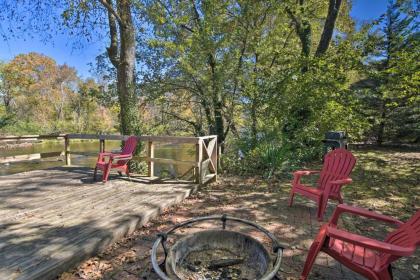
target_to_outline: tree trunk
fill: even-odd
[[[253,71],[255,76],[254,79],[253,84],[254,86],[253,91],[250,98],[251,102],[250,114],[251,120],[251,129],[252,145],[256,147],[257,141],[257,106],[258,94],[259,93],[255,92],[258,87],[257,80],[257,65],[259,60],[259,56],[258,53],[254,52],[254,59],[255,57]]]
[[[301,51],[303,56],[308,57],[309,57],[310,53],[311,41],[311,26],[309,21],[305,20],[301,21],[289,8],[286,8],[286,12],[288,13],[291,18],[294,25],[295,25],[296,31],[297,34],[301,43]]]
[[[309,22],[305,20],[305,21],[302,22],[302,25],[299,30],[298,33],[301,43],[302,50],[302,54],[306,57],[309,57],[310,53],[311,41],[311,26]]]
[[[312,38],[312,34],[311,25],[309,21],[305,19],[303,20],[299,19],[292,10],[287,7],[286,6],[286,11],[289,15],[296,29],[296,32],[299,38],[301,45],[301,54],[305,57],[310,57]],[[308,71],[308,66],[304,64],[301,71],[304,73]],[[303,13],[303,8],[304,1],[300,0],[298,4],[299,4],[301,10]]]
[[[379,125],[377,136],[377,145],[380,146],[382,145],[384,136],[385,124],[386,113],[385,102],[382,104],[381,111],[381,119]]]
[[[223,115],[222,111],[223,107],[223,103],[221,93],[219,88],[216,70],[216,62],[213,54],[209,54],[208,62],[211,70],[212,80],[213,108],[214,122],[214,126],[218,141],[218,145],[220,146],[222,153],[224,149],[224,139],[225,137],[224,130],[225,132],[224,125]]]
[[[257,114],[256,112],[257,108],[256,100],[252,99],[251,102],[252,102],[251,107],[250,115],[251,119],[251,135],[253,143],[252,144],[254,147],[257,143]]]
[[[110,45],[107,49],[108,56],[111,62],[117,70],[117,87],[120,109],[120,132],[125,135],[140,134],[139,121],[136,92],[135,75],[135,68],[136,34],[131,12],[131,0],[117,0],[116,4],[117,10],[115,10],[113,0],[101,0],[101,2],[108,11],[108,16],[110,35]],[[117,22],[119,31],[117,33]]]
[[[0,90],[2,91],[2,95],[3,103],[5,107],[6,114],[10,115],[13,111],[11,107],[12,103],[12,99],[11,94],[9,88],[5,79],[3,79],[3,86]]]
[[[120,52],[119,63],[117,69],[117,86],[120,105],[121,133],[125,135],[138,134],[140,133],[139,128],[139,123],[137,103],[135,79],[135,65],[136,57],[135,59],[136,43],[135,28],[132,20],[131,9],[129,0],[118,0],[118,11],[123,24],[119,24],[120,38]]]
[[[321,56],[326,53],[327,50],[331,41],[335,25],[336,19],[337,19],[340,8],[342,1],[343,0],[330,0],[329,5],[327,17],[325,22],[324,27],[318,47],[315,56]]]

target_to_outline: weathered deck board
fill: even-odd
[[[99,252],[118,239],[143,225],[156,216],[165,208],[180,202],[197,188],[196,184],[175,182],[171,183],[158,183],[148,184],[134,178],[133,182],[115,177],[106,184],[92,182],[92,174],[90,169],[72,167],[40,170],[0,177],[0,279],[51,279],[75,265],[82,260]]]

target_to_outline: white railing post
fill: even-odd
[[[196,159],[195,159],[197,166],[195,167],[196,183],[201,184],[202,184],[202,168],[203,150],[203,140],[199,138],[198,141],[198,143],[196,145]]]
[[[215,176],[214,180],[217,180],[217,177],[219,165],[219,147],[217,143],[217,137],[216,135],[213,141],[215,141],[215,145],[212,151],[211,156],[211,161],[212,161],[215,168],[214,172]]]
[[[67,166],[71,165],[71,161],[70,146],[70,140],[67,134],[65,137],[65,148],[64,152],[65,156],[65,165]]]
[[[149,141],[148,144],[148,150],[147,148],[148,157],[147,155],[148,161],[148,177],[153,177],[154,175],[154,164],[153,160],[154,156],[154,143],[151,141]]]
[[[99,144],[99,151],[100,153],[105,152],[105,139],[100,139]]]

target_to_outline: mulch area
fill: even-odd
[[[274,233],[281,242],[287,245],[279,275],[281,279],[298,279],[310,245],[321,224],[317,221],[315,205],[304,198],[296,195],[294,207],[289,208],[287,204],[290,187],[290,178],[266,180],[259,177],[244,178],[227,175],[219,178],[218,182],[201,188],[199,192],[186,199],[182,204],[168,209],[152,222],[129,236],[118,242],[99,255],[84,262],[72,271],[66,272],[59,277],[60,280],[95,279],[129,280],[134,279],[158,279],[151,266],[150,251],[157,233],[166,230],[175,224],[198,216],[226,214],[254,221]],[[370,154],[364,150],[355,154],[361,158],[353,175],[355,187],[344,191],[346,202],[377,210],[404,220],[419,207],[418,198],[419,177],[418,172],[420,153],[384,152]],[[361,196],[362,187],[368,186],[375,178],[366,174],[377,169],[384,170],[384,166],[394,168],[396,160],[400,166],[406,165],[412,168],[414,163],[414,172],[407,172],[402,190],[410,189],[414,194],[406,194],[399,196],[397,191],[391,196],[384,195],[375,200],[376,190]],[[310,279],[364,279],[321,252],[311,274]],[[384,225],[368,220],[345,216],[342,221],[342,226],[353,232],[365,234],[380,239],[391,229]],[[420,255],[418,251],[414,256],[398,260],[394,266],[394,279],[420,279]],[[202,229],[220,227],[220,224],[204,223],[195,227],[180,230],[174,238]],[[228,225],[259,239],[267,246],[272,246],[265,239],[248,228]],[[332,202],[328,207],[326,217],[330,217],[336,202]],[[379,176],[378,180],[385,179]],[[359,178],[363,183],[358,183]],[[385,189],[387,184],[382,184]]]

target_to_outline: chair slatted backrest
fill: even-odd
[[[124,144],[124,146],[122,150],[121,151],[121,155],[132,155],[135,151],[137,144],[138,141],[136,136],[132,136],[128,137]],[[120,165],[127,163],[126,162],[129,160],[120,160],[116,163]]]
[[[403,247],[415,247],[420,245],[420,210],[418,210],[407,222],[402,225],[397,229],[390,233],[385,240],[385,242]],[[389,254],[382,253],[380,255],[381,261],[380,259],[381,265],[388,265],[400,257]]]
[[[324,164],[322,169],[320,175],[318,182],[318,188],[322,190],[326,187],[327,182],[334,180],[343,179],[348,177],[352,171],[355,165],[356,159],[352,153],[347,150],[342,148],[337,149],[333,150],[326,155],[324,159]],[[332,195],[339,191],[339,187],[332,189]]]
[[[124,146],[121,152],[122,155],[128,155],[133,154],[136,148],[137,144],[137,137],[135,136],[131,136],[125,141]]]

